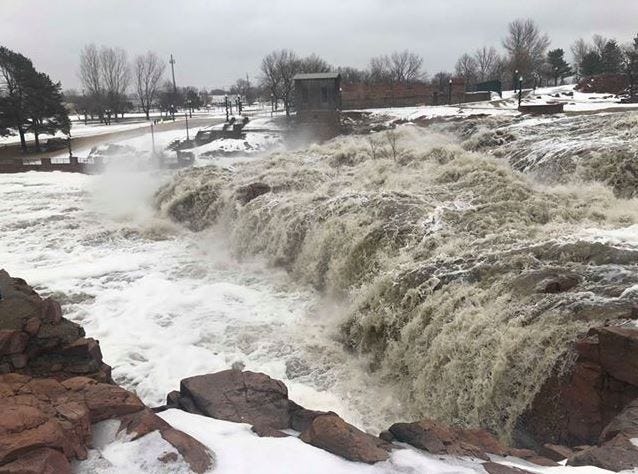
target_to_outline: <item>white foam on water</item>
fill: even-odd
[[[161,404],[169,391],[179,388],[179,381],[184,377],[227,369],[235,362],[243,362],[247,370],[260,371],[285,381],[294,400],[310,408],[335,410],[354,423],[361,422],[367,407],[356,407],[357,395],[347,390],[353,380],[366,379],[362,369],[330,338],[330,325],[320,320],[319,301],[315,293],[294,287],[283,272],[272,270],[257,261],[241,263],[230,257],[220,236],[213,233],[194,234],[155,216],[150,204],[152,193],[167,176],[161,173],[110,173],[100,176],[33,172],[13,175],[0,175],[3,198],[0,202],[0,263],[11,274],[25,279],[44,295],[52,294],[63,303],[64,316],[84,326],[88,337],[99,339],[105,362],[112,365],[115,381],[136,392],[149,405]],[[290,379],[286,372],[286,362],[298,368]],[[361,390],[368,390],[363,381]]]

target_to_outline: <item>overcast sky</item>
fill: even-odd
[[[301,54],[317,53],[335,66],[346,65],[365,67],[372,56],[408,48],[423,55],[428,73],[452,69],[459,55],[483,45],[499,46],[510,20],[520,17],[534,19],[552,38],[552,46],[567,49],[575,39],[600,34],[626,42],[638,32],[638,0],[264,0],[0,0],[0,43],[31,58],[38,68],[63,83],[63,88],[80,88],[77,74],[80,49],[87,43],[123,47],[132,56],[150,49],[168,59],[172,52],[176,60],[176,79],[179,86],[191,85],[199,87],[228,86],[241,76],[257,77],[260,59],[273,49],[290,48]]]

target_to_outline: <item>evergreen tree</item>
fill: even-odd
[[[595,51],[591,51],[584,55],[580,66],[581,72],[583,76],[591,76],[601,74],[603,71],[603,65],[602,60],[599,54]]]
[[[602,65],[602,72],[609,74],[617,74],[622,72],[623,66],[623,52],[615,40],[609,40],[604,46],[601,57]]]
[[[59,131],[68,135],[70,132],[70,121],[66,110],[63,104],[63,97],[61,91],[61,83],[54,83],[45,73],[37,73],[32,77],[27,90],[27,102],[29,114],[27,130],[33,132],[36,150],[40,150],[39,134],[48,134],[52,135]]]
[[[67,113],[64,107],[60,83],[54,84],[47,75],[36,71],[29,59],[4,47],[0,47],[0,77],[2,81],[0,85],[0,132],[9,129],[14,129],[19,132],[23,152],[27,147],[25,137],[26,132],[31,131],[35,134],[36,146],[39,149],[39,135],[43,133],[52,134],[61,131],[68,134],[70,130],[70,124]]]
[[[560,77],[561,82],[567,77],[574,75],[571,66],[565,61],[564,54],[564,50],[560,48],[548,51],[547,61],[549,65],[552,76],[554,78],[555,86],[558,85],[558,80]]]
[[[0,47],[0,77],[2,81],[0,85],[0,128],[8,132],[8,128],[18,130],[23,151],[26,151],[26,144],[25,135],[28,124],[27,87],[35,72],[31,62],[27,58],[4,47]]]

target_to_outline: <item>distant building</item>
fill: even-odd
[[[337,115],[341,105],[340,75],[337,73],[311,73],[309,74],[298,74],[294,77],[295,91],[295,107],[298,119],[302,121],[331,120]]]

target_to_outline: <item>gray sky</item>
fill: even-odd
[[[452,69],[459,55],[483,45],[499,46],[510,20],[520,17],[533,18],[552,38],[552,47],[566,48],[578,37],[588,38],[597,33],[627,42],[638,32],[638,0],[284,0],[0,0],[0,43],[31,58],[37,67],[63,83],[64,88],[80,88],[77,74],[79,53],[84,44],[92,43],[123,47],[132,56],[150,49],[167,58],[173,53],[176,59],[176,78],[179,86],[191,85],[199,87],[228,86],[241,76],[256,77],[261,58],[273,49],[290,48],[301,54],[317,53],[333,65],[366,66],[371,56],[408,48],[424,56],[427,73]]]

